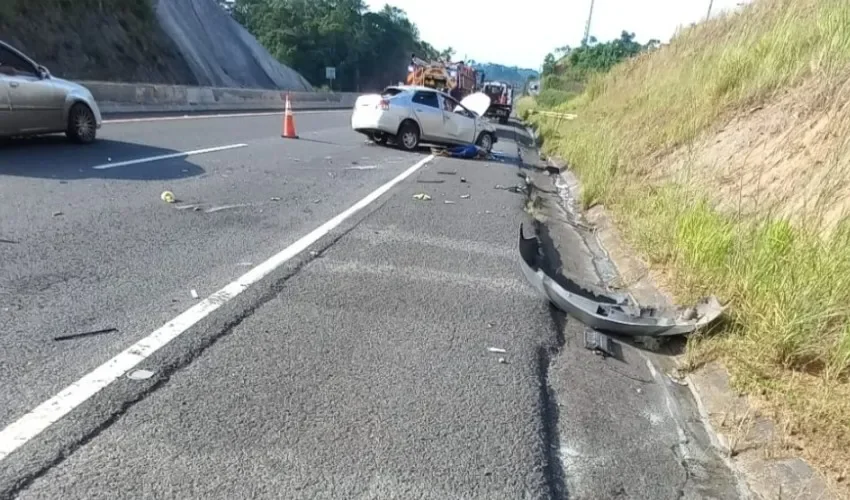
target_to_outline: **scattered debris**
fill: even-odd
[[[53,212],[53,216],[56,217],[64,215],[64,213],[60,211],[55,211],[57,212]]]
[[[320,256],[320,252],[315,250],[311,250],[310,253],[311,257],[318,257]]]
[[[464,177],[461,177],[460,180],[461,183],[466,183],[467,181],[468,180]]]
[[[455,175],[458,173],[455,171],[437,171],[437,174],[442,175]]]
[[[428,201],[432,199],[428,194],[422,193],[418,193],[413,196],[413,198],[419,201]]]
[[[539,242],[536,237],[525,239],[521,225],[519,246],[522,271],[535,289],[557,307],[591,328],[605,332],[634,336],[667,336],[688,334],[711,323],[721,315],[725,309],[714,296],[703,299],[694,306],[695,318],[688,320],[682,319],[681,311],[665,314],[655,308],[640,306],[625,298],[593,293],[586,288],[562,276],[553,277],[545,273],[537,263],[540,256]]]
[[[587,328],[584,333],[585,339],[585,348],[594,352],[594,353],[603,357],[614,357],[614,348],[612,339],[605,335],[593,329]]]
[[[252,262],[244,261],[239,263],[236,265],[243,267],[249,267],[253,265]]]
[[[354,166],[346,167],[346,170],[371,170],[379,168],[375,165],[363,166],[358,165]]]
[[[279,197],[272,197],[271,196],[270,201],[276,202],[281,201],[281,198]]]
[[[507,191],[518,194],[524,194],[526,191],[526,187],[519,185],[512,186],[508,186],[496,185],[494,189]]]
[[[163,191],[161,194],[161,198],[163,202],[169,203],[173,203],[177,200],[176,199],[174,195],[171,191]]]
[[[489,347],[488,350],[489,352],[494,353],[506,354],[507,352],[505,349],[501,348],[493,347]]]
[[[460,196],[461,199],[468,199],[470,198],[470,194],[465,194]]]
[[[207,213],[213,213],[225,210],[240,208],[249,207],[253,205],[249,204],[232,204],[230,205],[224,205],[210,208],[204,211]],[[201,207],[195,207],[195,211],[199,211]]]
[[[450,200],[446,200],[445,199],[444,204],[454,204],[457,202]]]
[[[431,184],[441,184],[445,182],[444,180],[437,180],[421,179],[417,179],[416,183]]]
[[[72,340],[73,339],[85,337],[105,334],[117,332],[119,330],[115,328],[108,328],[99,330],[83,332],[54,337],[53,340],[56,341]]]
[[[195,289],[191,289],[190,292],[191,297],[194,299],[198,299],[199,297],[198,293]]]
[[[314,199],[313,202],[314,204],[318,204],[322,202],[321,201],[320,199]]]
[[[142,369],[136,370],[128,374],[128,378],[135,380],[145,380],[150,378],[154,375],[153,371]]]
[[[506,364],[507,362],[505,358],[501,357],[498,360],[499,363],[502,364]]]

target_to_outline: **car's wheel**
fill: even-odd
[[[484,132],[479,137],[476,143],[477,146],[489,153],[492,149],[493,143],[493,138],[490,133]]]
[[[83,144],[87,144],[91,143],[96,139],[97,127],[95,116],[91,109],[85,103],[75,103],[69,111],[66,135],[73,141]]]
[[[371,140],[377,144],[384,145],[387,143],[388,139],[388,135],[382,132],[376,132],[370,135]]]
[[[420,139],[420,133],[418,125],[411,121],[406,121],[401,126],[398,133],[398,142],[404,150],[415,151],[418,147]]]

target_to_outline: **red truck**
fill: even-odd
[[[512,104],[513,90],[512,86],[506,83],[495,81],[488,81],[483,84],[482,91],[489,96],[491,100],[491,104],[484,116],[498,118],[499,123],[503,124],[507,123],[512,111]]]

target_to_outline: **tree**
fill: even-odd
[[[543,65],[542,72],[544,76],[551,74],[555,72],[556,65],[556,61],[555,56],[551,53],[549,53],[545,56]]]
[[[411,54],[428,59],[434,58],[439,54],[432,46],[420,39],[418,29],[407,17],[403,10],[387,5],[379,12],[369,12],[363,0],[238,0],[233,10],[234,18],[258,39],[274,57],[296,70],[314,84],[325,81],[325,66],[337,67],[335,88],[345,90],[376,89],[404,79]]]

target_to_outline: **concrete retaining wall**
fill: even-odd
[[[151,84],[131,84],[89,81],[80,83],[91,91],[98,103],[104,115],[151,113],[230,111],[275,111],[284,109],[286,92],[252,89],[237,89]],[[348,109],[353,107],[358,94],[353,93],[299,92],[289,92],[293,110],[329,109]]]

